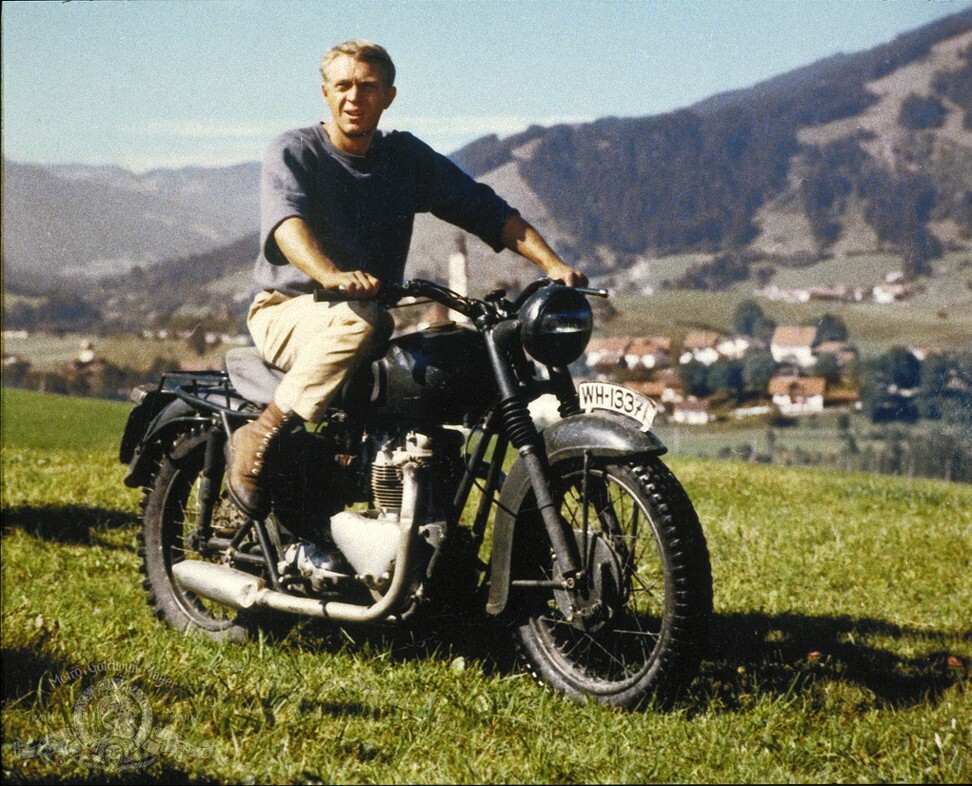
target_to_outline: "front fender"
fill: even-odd
[[[543,435],[549,465],[554,472],[558,463],[583,458],[586,453],[595,464],[616,463],[623,461],[636,462],[643,458],[663,455],[668,449],[654,433],[640,431],[626,418],[609,413],[573,415],[556,422],[543,431]],[[518,459],[514,464],[504,484],[495,518],[491,559],[491,576],[487,612],[492,615],[500,614],[508,603],[516,513],[532,489],[528,471],[522,459]]]
[[[659,456],[667,452],[667,448],[655,434],[638,430],[632,425],[633,421],[625,417],[606,412],[598,414],[581,414],[570,416],[554,423],[543,431],[548,460],[551,465],[559,461],[583,456],[586,452],[599,459],[637,458],[643,456]]]

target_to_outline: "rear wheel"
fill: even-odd
[[[148,602],[153,607],[158,618],[182,631],[200,633],[216,640],[246,640],[247,627],[237,611],[200,597],[183,589],[173,579],[172,566],[184,560],[191,559],[219,562],[218,552],[208,553],[194,545],[193,538],[197,528],[201,499],[202,473],[206,447],[206,434],[195,434],[182,437],[163,456],[157,473],[144,501],[143,526],[139,538],[140,542],[139,553],[143,560],[144,586],[148,593]],[[217,479],[216,483],[218,494],[213,514],[213,525],[230,530],[242,524],[245,519],[235,508]]]
[[[592,701],[627,708],[637,707],[653,696],[661,705],[669,704],[697,671],[707,638],[712,605],[711,572],[705,539],[691,502],[674,476],[659,460],[651,460],[639,466],[615,465],[585,468],[576,463],[561,463],[553,468],[550,476],[559,479],[554,490],[563,518],[572,526],[581,554],[585,578],[581,592],[539,587],[539,583],[557,583],[561,577],[531,491],[525,495],[517,514],[513,577],[514,636],[522,662],[538,681],[579,701]]]

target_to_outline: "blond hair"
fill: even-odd
[[[395,67],[388,53],[384,48],[377,44],[366,40],[354,39],[339,44],[328,51],[321,60],[320,71],[324,84],[328,83],[327,70],[331,63],[340,55],[346,55],[358,60],[374,64],[380,69],[384,86],[389,88],[393,86],[396,72]]]

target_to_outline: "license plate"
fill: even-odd
[[[631,418],[641,423],[641,431],[648,431],[657,413],[658,407],[652,400],[637,392],[621,385],[603,382],[584,382],[577,386],[581,409],[587,412],[598,410],[614,412]]]

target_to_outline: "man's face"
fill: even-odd
[[[326,69],[327,81],[322,84],[322,93],[332,115],[334,125],[339,133],[350,140],[370,137],[376,131],[382,112],[390,106],[396,94],[396,88],[385,86],[380,68],[374,64],[345,55],[338,55]]]

